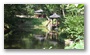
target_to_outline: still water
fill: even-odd
[[[25,23],[18,25],[17,24],[17,29],[13,30],[15,31],[10,31],[8,34],[4,35],[4,48],[7,49],[64,49],[65,46],[64,41],[62,41],[58,39],[52,38],[48,38],[50,37],[49,35],[46,39],[46,34],[49,32],[45,30],[48,28],[41,26],[35,25],[31,25],[33,24],[29,21],[26,21]]]

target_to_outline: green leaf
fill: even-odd
[[[84,7],[84,4],[80,4],[76,7],[80,8]]]

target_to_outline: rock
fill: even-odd
[[[65,46],[68,46],[74,43],[73,42],[71,39],[66,39],[65,42]]]
[[[49,43],[54,45],[54,46],[58,44],[58,42],[56,41],[49,41]]]
[[[45,39],[46,38],[42,35],[34,35],[34,38],[41,41]]]

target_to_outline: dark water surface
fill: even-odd
[[[17,26],[17,29],[13,30],[15,31],[10,31],[9,33],[4,35],[4,48],[7,49],[64,49],[65,46],[64,41],[62,41],[58,39],[52,39],[48,38],[46,39],[45,37],[47,32],[42,31],[43,27],[40,27],[39,25],[40,23],[41,25],[40,20],[38,20],[40,21],[36,20],[37,23],[34,23],[35,21],[30,22],[30,20],[26,20],[25,22]],[[44,29],[46,28],[45,26]]]

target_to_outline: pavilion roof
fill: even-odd
[[[60,16],[61,15],[57,15],[55,12],[54,14],[48,17],[53,18],[59,18]]]

